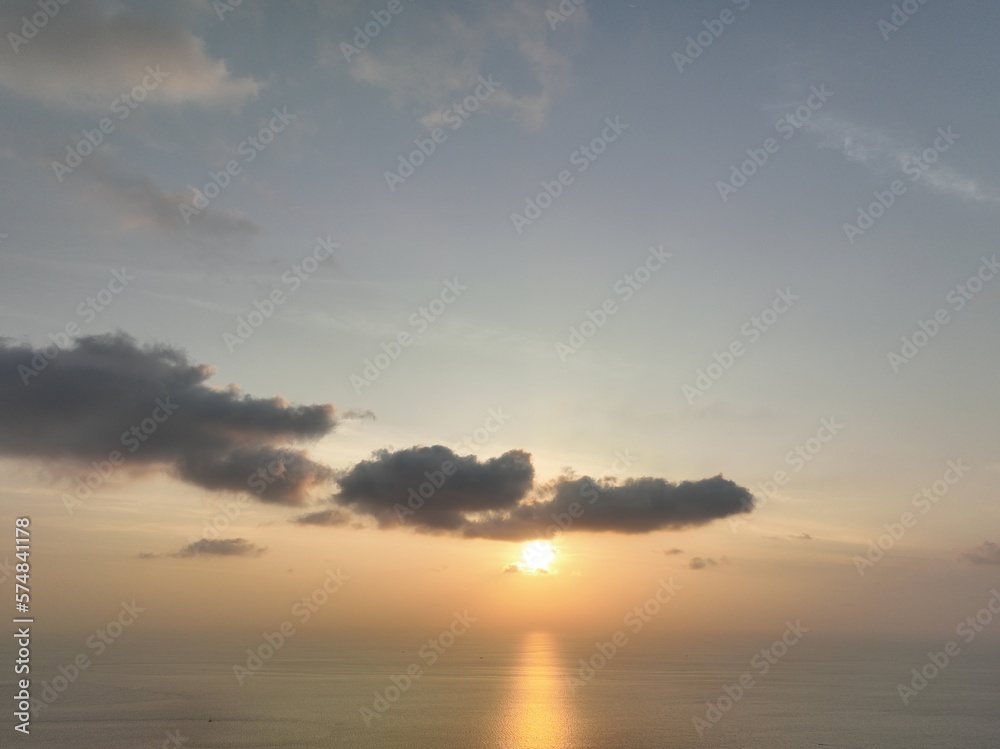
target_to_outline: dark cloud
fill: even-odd
[[[967,552],[962,555],[963,559],[977,565],[1000,565],[1000,545],[990,541],[985,541],[984,543]]]
[[[506,566],[503,571],[505,573],[520,573],[521,569],[519,565],[515,563],[511,563]]]
[[[294,406],[280,398],[254,398],[233,387],[218,389],[205,384],[214,372],[208,366],[191,364],[182,350],[163,345],[141,347],[126,334],[81,337],[71,347],[40,349],[0,340],[0,455],[77,462],[91,468],[94,461],[106,468],[116,453],[124,466],[146,465],[167,469],[184,481],[210,490],[251,491],[263,501],[294,505],[305,503],[311,490],[328,482],[333,474],[329,468],[312,461],[292,443],[320,438],[336,428],[333,406],[328,405]]]
[[[370,460],[362,461],[338,479],[340,489],[334,500],[356,511],[374,517],[381,527],[391,527],[403,523],[432,531],[462,531],[469,523],[468,514],[512,508],[525,497],[532,486],[534,471],[529,454],[518,450],[481,462],[474,456],[459,456],[444,446],[406,448],[397,452],[377,451]]]
[[[799,534],[790,534],[789,538],[800,540],[807,540],[805,541],[813,540],[813,537],[808,533],[803,532]]]
[[[61,461],[83,466],[87,471],[119,465],[165,469],[183,481],[212,491],[251,491],[264,502],[301,506],[335,476],[331,468],[312,461],[295,443],[324,437],[337,423],[332,405],[295,406],[279,398],[253,398],[233,386],[221,390],[207,385],[212,369],[190,363],[183,351],[167,346],[141,346],[124,334],[82,337],[64,348],[37,348],[0,339],[0,455]],[[382,450],[339,475],[332,505],[293,519],[302,525],[356,525],[346,511],[374,518],[380,527],[409,526],[421,531],[510,540],[550,537],[561,531],[639,533],[696,526],[753,508],[750,492],[721,476],[677,483],[647,477],[618,482],[566,476],[536,488],[531,455],[518,449],[484,461],[439,445],[394,451]]]
[[[693,557],[689,564],[690,569],[697,570],[704,569],[711,567],[716,566],[717,562],[711,558]]]
[[[266,445],[235,448],[223,454],[209,452],[189,455],[176,469],[177,475],[184,480],[210,490],[246,490],[248,486],[264,501],[288,504],[302,504],[312,491],[331,480],[333,473],[330,468],[312,461],[300,451]]]
[[[192,543],[175,554],[180,557],[203,556],[259,556],[265,552],[266,548],[258,546],[242,538],[233,539],[202,539]]]
[[[343,510],[338,508],[333,508],[305,514],[295,518],[293,522],[305,525],[332,526],[342,526],[351,523],[351,518],[349,514]]]
[[[617,483],[607,480],[599,482],[590,478],[563,477],[542,488],[532,496],[534,473],[529,453],[513,450],[499,457],[481,462],[474,456],[460,457],[444,446],[435,446],[376,452],[370,460],[359,463],[338,479],[341,491],[333,497],[333,502],[377,519],[380,527],[409,526],[425,532],[445,532],[472,537],[514,540],[549,537],[560,531],[639,533],[701,525],[712,520],[747,511],[753,508],[753,497],[747,490],[720,476],[692,482],[673,483],[657,478],[639,478]]]
[[[558,532],[612,532],[633,534],[703,525],[713,520],[744,512],[753,507],[753,498],[749,491],[720,476],[701,480],[674,483],[658,478],[647,477],[631,479],[618,483],[594,480],[588,477],[558,479],[547,491],[549,498],[520,504],[509,511],[489,514],[469,523],[463,532],[470,536],[520,540],[542,536],[550,537]]]
[[[179,557],[184,558],[198,556],[248,556],[252,557],[259,556],[265,552],[266,548],[258,546],[242,538],[233,539],[201,539],[189,544],[176,553],[163,555],[147,553],[140,553],[140,558],[153,558],[165,556]]]
[[[670,556],[671,555],[675,555],[682,554],[683,550],[679,548],[670,548],[672,549],[663,550],[663,554]]]

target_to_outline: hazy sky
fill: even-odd
[[[29,514],[36,529],[37,614],[101,624],[124,598],[147,602],[149,631],[267,627],[338,568],[350,579],[309,626],[372,631],[447,623],[454,609],[477,611],[483,630],[611,628],[669,577],[683,586],[658,626],[674,634],[774,632],[795,616],[830,634],[922,634],[945,630],[987,600],[998,569],[997,229],[1000,212],[996,31],[1000,10],[989,3],[905,3],[912,16],[888,3],[714,2],[286,2],[72,2],[49,14],[33,2],[6,3],[0,15],[0,406],[3,518]],[[577,498],[583,513],[552,540],[557,553],[546,574],[530,572],[521,548]],[[446,464],[453,470],[422,507],[400,515],[409,490]],[[123,461],[84,498],[77,482],[117,449]]]

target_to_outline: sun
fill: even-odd
[[[545,541],[537,540],[525,544],[522,551],[522,567],[525,571],[540,572],[546,573],[551,571],[550,567],[556,556],[556,549],[549,543]]]

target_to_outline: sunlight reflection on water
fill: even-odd
[[[574,717],[570,690],[564,669],[560,664],[558,641],[548,632],[526,633],[520,643],[520,652],[514,672],[510,706],[500,746],[504,749],[536,749],[542,747],[558,748],[574,746]]]

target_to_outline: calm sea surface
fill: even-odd
[[[580,676],[580,659],[594,656],[594,641],[570,642],[539,631],[489,645],[466,637],[431,664],[428,657],[404,646],[290,642],[240,686],[231,669],[244,644],[110,652],[98,659],[35,718],[28,739],[14,732],[9,709],[3,712],[1,746],[110,749],[177,746],[206,747],[481,749],[606,749],[872,747],[919,749],[997,749],[1000,745],[1000,659],[968,649],[904,707],[895,687],[914,666],[924,665],[928,648],[892,651],[799,644],[765,673],[751,663],[755,647],[690,648],[652,655],[624,649],[581,686],[570,682]],[[64,651],[36,661],[35,689],[58,674],[57,665],[71,661],[74,651]],[[402,676],[413,663],[421,672],[406,689]],[[745,673],[754,683],[741,696],[735,686]],[[9,706],[14,683],[5,676],[2,688]],[[699,737],[694,717],[708,723]],[[706,702],[725,708],[712,715]]]

